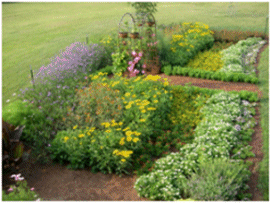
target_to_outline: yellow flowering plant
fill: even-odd
[[[165,30],[165,34],[171,36],[171,43],[170,41],[171,46],[170,51],[168,54],[168,59],[170,64],[173,65],[178,65],[183,66],[187,63],[189,59],[193,58],[198,52],[202,50],[211,48],[212,47],[214,43],[214,39],[212,35],[213,34],[211,30],[209,29],[208,25],[196,22],[197,23],[184,23],[181,25],[179,25],[172,29],[172,32],[167,32],[167,30]]]

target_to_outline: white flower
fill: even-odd
[[[10,100],[8,100],[10,99],[6,100],[7,104]]]

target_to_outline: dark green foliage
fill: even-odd
[[[176,70],[176,74],[185,76],[194,77],[205,79],[220,80],[224,81],[241,82],[245,82],[257,84],[259,81],[259,79],[258,78],[254,76],[250,76],[243,73],[232,73],[216,72],[203,70],[199,69],[195,69],[188,67],[187,67],[173,66],[173,70],[177,67]],[[164,67],[164,71],[167,76],[167,74],[165,71],[165,69]]]
[[[25,126],[20,126],[16,127],[12,125],[9,124],[3,120],[2,121],[2,161],[3,166],[8,165],[12,163],[14,163],[16,164],[20,162],[23,155],[23,149],[24,145],[23,144],[20,140],[20,138],[22,134],[22,132]]]

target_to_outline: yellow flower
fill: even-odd
[[[116,154],[120,151],[116,149],[116,150],[113,151],[113,154]]]
[[[156,96],[158,95],[153,95],[154,98],[158,97]]]
[[[76,124],[73,128],[73,129],[77,129],[78,126]]]
[[[134,94],[133,93],[132,98],[135,98],[137,96]]]
[[[129,136],[126,138],[129,143],[132,139],[133,138]]]
[[[129,136],[133,134],[132,131],[129,130],[125,132],[126,136]]]
[[[134,132],[134,133],[136,136],[140,136],[142,134],[139,132]]]
[[[78,137],[81,138],[85,136],[84,134],[79,134]]]
[[[147,111],[144,109],[140,111],[143,113],[145,113]]]
[[[64,142],[65,142],[70,138],[66,136],[65,136],[64,138]]]
[[[115,129],[118,131],[119,131],[122,129],[120,128]]]
[[[93,80],[98,79],[100,77],[98,75],[94,75],[96,76],[92,77]]]
[[[126,127],[126,128],[122,130],[125,131],[126,131],[130,129],[130,127]]]
[[[74,140],[78,140],[76,139],[78,138],[74,137],[73,136]]]
[[[147,120],[145,119],[140,119],[140,122],[145,122]]]
[[[90,142],[94,143],[96,140],[94,139]]]
[[[120,145],[124,145],[125,144],[124,139],[125,141],[125,137],[121,138],[121,139],[119,143]]]
[[[144,109],[144,106],[140,106],[139,108],[140,110]]]
[[[122,162],[126,162],[126,160],[125,159],[121,159]]]
[[[78,143],[81,145],[82,145],[82,142]]]
[[[169,84],[168,80],[167,82],[166,80],[164,83],[164,86],[168,86]]]
[[[103,149],[103,146],[100,146],[100,149]]]
[[[158,103],[158,100],[154,100],[153,103]]]
[[[110,123],[109,122],[105,122],[100,124],[103,126],[103,124],[106,128],[110,127]]]
[[[153,107],[149,107],[149,108],[146,109],[148,110],[155,110],[157,109]]]
[[[123,125],[123,122],[119,122],[119,126]]]
[[[127,94],[126,92],[124,96],[129,97],[130,95],[130,93],[128,91]]]
[[[107,130],[104,132],[109,133],[111,132],[111,130]]]
[[[126,109],[130,109],[131,108],[131,104],[129,104],[125,106]]]
[[[139,141],[139,138],[133,138],[133,142],[135,143]]]

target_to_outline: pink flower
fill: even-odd
[[[138,63],[139,59],[140,60],[142,59],[140,57],[136,57],[134,60],[135,63]]]
[[[43,107],[40,106],[37,108],[41,109]]]
[[[87,81],[88,77],[87,76],[84,77]]]
[[[139,52],[138,56],[141,57],[143,56],[143,53],[141,52]]]
[[[147,43],[147,46],[150,47],[150,45],[151,44]]]
[[[136,69],[134,71],[135,74],[138,74],[140,71]]]
[[[128,64],[131,65],[134,63],[131,61],[129,61]]]
[[[33,188],[29,189],[32,191],[35,189]]]
[[[158,42],[156,42],[158,41],[154,42],[154,45],[157,45]]]
[[[132,56],[136,57],[137,55],[138,54],[134,51],[132,51]]]
[[[16,182],[18,180],[24,180],[24,178],[19,176],[21,176],[21,174],[15,175],[14,173],[13,175],[9,177],[14,178],[15,178]]]
[[[8,190],[9,192],[13,191],[13,188],[9,188]]]
[[[153,37],[155,37],[155,34],[150,35]]]
[[[145,71],[144,70],[140,71],[143,73],[141,74],[145,74]]]
[[[142,67],[145,68],[146,68],[146,64],[143,64]]]
[[[132,72],[130,73],[130,77],[135,77],[136,75],[136,73]]]
[[[128,69],[128,71],[132,72],[133,71],[133,67],[131,66],[130,66],[126,69]]]

